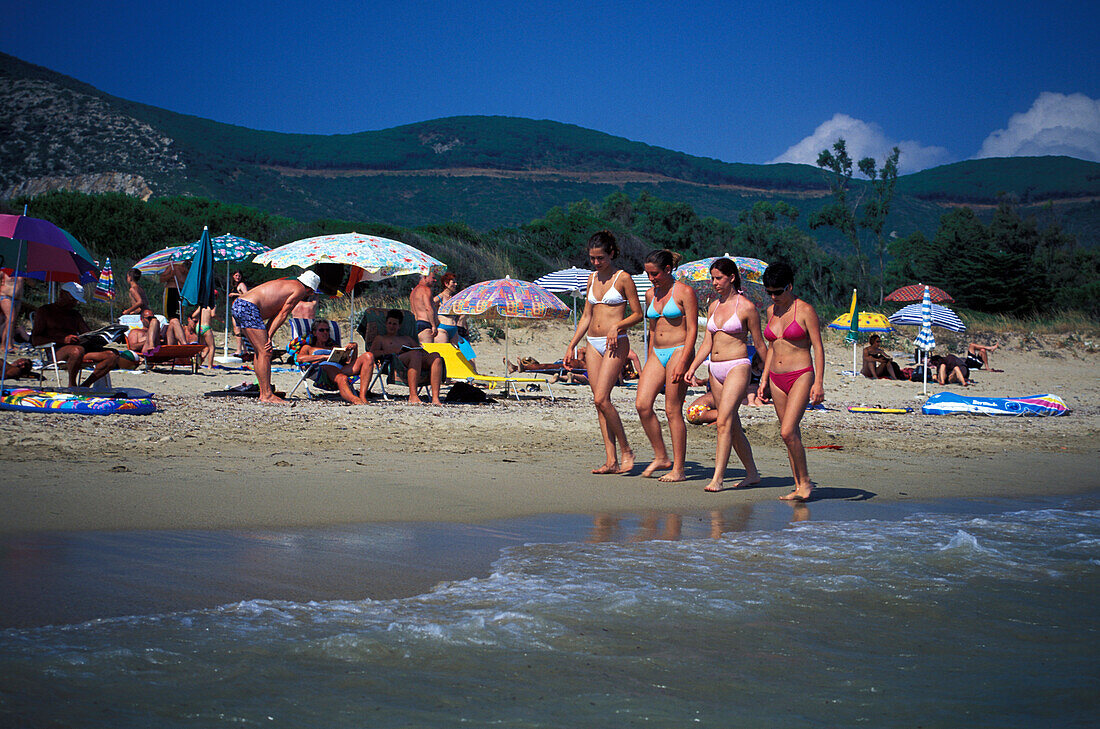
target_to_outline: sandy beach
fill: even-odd
[[[397,521],[476,522],[549,513],[693,511],[773,499],[789,490],[791,477],[772,408],[741,408],[742,419],[765,479],[758,488],[711,494],[702,491],[713,465],[714,426],[689,426],[688,481],[674,486],[636,477],[593,476],[588,471],[602,461],[602,447],[588,387],[554,384],[554,403],[543,392],[491,404],[414,408],[399,398],[352,408],[337,399],[295,399],[293,407],[270,407],[246,398],[204,398],[202,393],[254,380],[247,369],[192,375],[185,367],[148,373],[115,372],[112,385],[155,391],[159,411],[149,416],[86,417],[8,413],[0,420],[4,475],[0,484],[0,531],[239,528]],[[1005,336],[992,361],[1001,372],[974,371],[969,393],[996,396],[1054,393],[1070,404],[1071,415],[1053,418],[921,416],[921,385],[841,375],[851,367],[851,349],[833,332],[827,340],[826,411],[811,411],[802,423],[807,446],[838,445],[843,450],[817,449],[808,452],[818,500],[886,501],[1068,494],[1095,490],[1100,484],[1096,459],[1100,438],[1100,381],[1096,347],[1078,337]],[[565,323],[537,323],[511,328],[510,356],[554,360],[569,335]],[[613,395],[641,464],[651,453],[633,410],[634,389],[622,386]],[[477,344],[482,370],[502,374],[503,345],[486,339]],[[907,415],[849,414],[850,404],[915,408]],[[275,386],[288,391],[298,378],[293,372],[275,372]],[[742,473],[734,458],[728,478]]]

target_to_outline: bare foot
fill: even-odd
[[[262,397],[259,398],[260,402],[267,404],[285,404],[288,402],[282,398],[281,398],[273,394],[268,398]]]
[[[635,458],[634,453],[630,450],[624,450],[622,454],[622,465],[617,471],[618,474],[623,475],[629,475],[633,468],[635,463]]]
[[[664,460],[655,460],[642,472],[641,476],[647,478],[652,477],[655,471],[660,470],[667,470],[672,468],[672,462],[666,459]]]
[[[711,479],[713,480],[704,487],[704,491],[713,493],[720,492],[726,489],[724,485],[724,481],[721,479]]]
[[[445,404],[438,398],[433,398],[432,403],[432,405],[438,406],[442,406]]]
[[[681,482],[686,480],[686,474],[681,470],[675,470],[656,479],[660,482],[667,483]]]
[[[618,461],[614,461],[599,467],[591,470],[591,473],[600,475],[605,474],[619,473]]]
[[[779,497],[780,500],[795,502],[805,502],[809,500],[812,492],[812,486],[804,489],[797,488],[793,491],[785,496]]]
[[[423,400],[422,400],[417,397],[411,397],[407,400],[409,404],[418,405],[422,405],[424,404]]]

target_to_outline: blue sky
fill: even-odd
[[[19,4],[7,0],[0,35],[0,50],[66,74],[115,95],[185,113],[258,129],[329,134],[374,130],[451,115],[494,114],[561,121],[688,153],[733,162],[801,161],[809,163],[837,136],[845,136],[856,155],[883,156],[894,143],[902,145],[902,172],[978,156],[1064,154],[1100,161],[1100,4],[1093,2],[750,3],[562,2],[390,2],[226,2],[150,3],[43,0]]]

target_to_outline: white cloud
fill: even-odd
[[[1100,162],[1100,101],[1079,93],[1067,95],[1053,92],[1042,92],[1027,112],[1013,115],[1009,120],[1007,128],[994,131],[984,141],[976,158],[1023,156],[1065,155],[1087,160]]]
[[[890,139],[877,124],[865,122],[838,112],[830,119],[817,127],[812,134],[791,147],[770,163],[789,162],[816,165],[818,156],[822,150],[831,148],[838,138],[845,138],[848,152],[854,163],[865,157],[873,157],[880,166],[895,145],[900,148],[899,173],[906,174],[953,161],[949,152],[943,147],[925,146],[914,140],[897,141]]]

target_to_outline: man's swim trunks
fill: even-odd
[[[234,300],[231,308],[233,317],[239,327],[243,329],[261,329],[266,330],[266,325],[257,306],[253,303],[242,298],[238,298]]]
[[[429,322],[422,320],[416,320],[415,325],[417,336],[421,332],[427,330],[431,330],[432,326]]]

